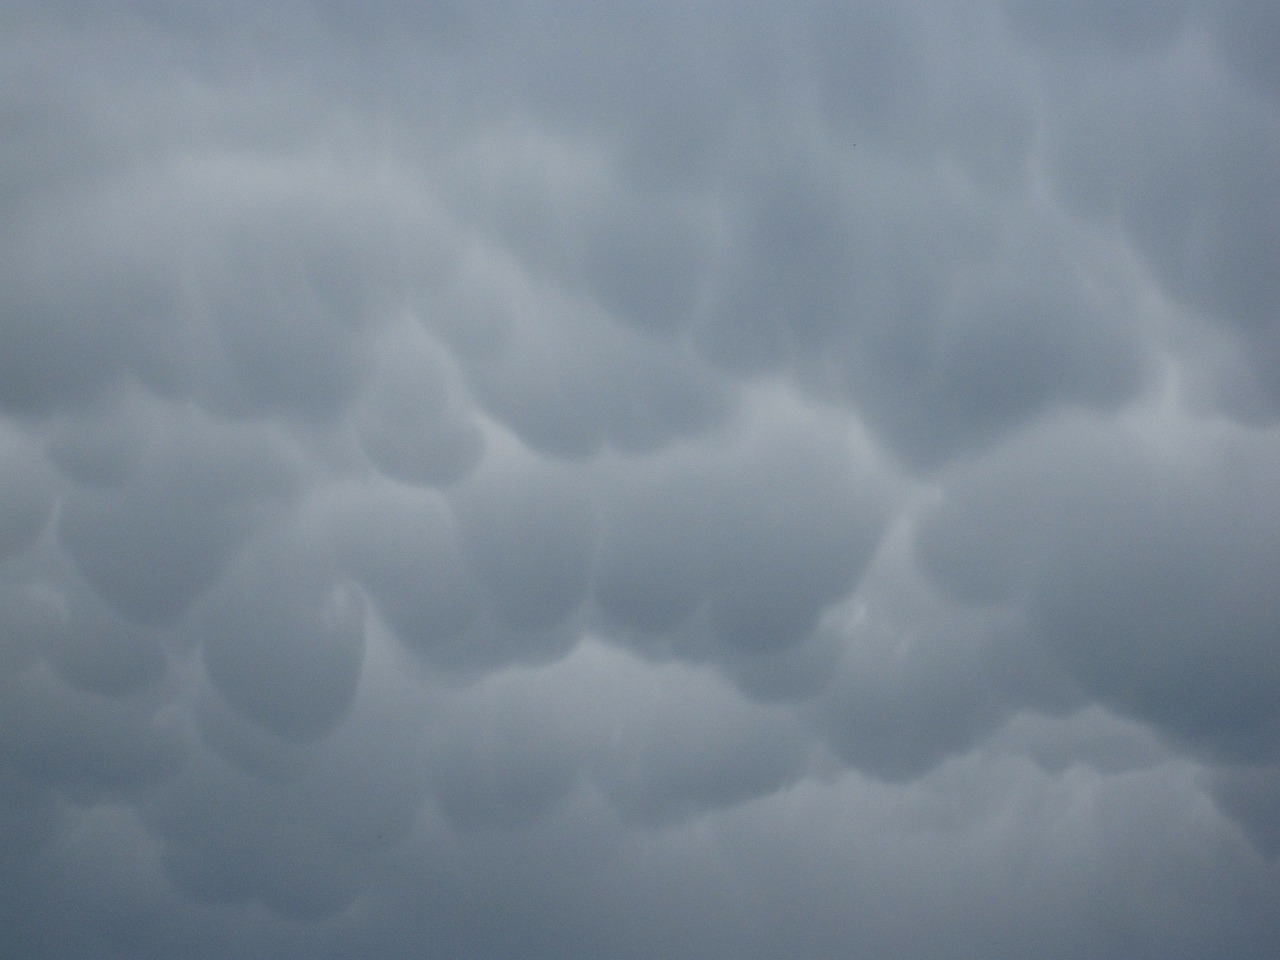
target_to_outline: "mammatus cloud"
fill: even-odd
[[[1280,377],[1280,88],[1275,67],[1280,25],[1268,4],[1187,2],[666,4],[611,10],[569,4],[215,3],[196,9],[67,1],[8,10],[0,64],[0,841],[0,954],[35,958],[980,956],[998,958],[1271,957],[1280,938],[1280,592]]]

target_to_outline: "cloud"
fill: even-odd
[[[0,437],[3,448],[3,486],[5,493],[0,521],[0,559],[6,560],[20,553],[34,541],[47,523],[55,504],[54,474],[36,444],[17,430],[7,430]]]
[[[303,544],[272,544],[243,558],[194,615],[205,667],[214,686],[234,707],[269,730],[285,736],[312,737],[328,732],[341,720],[355,693],[362,663],[366,613],[363,598],[354,585],[336,580],[333,562],[324,563],[324,548],[303,538]]]
[[[399,336],[386,335],[378,367],[353,412],[356,433],[362,450],[376,469],[391,478],[410,485],[445,486],[463,479],[479,463],[485,448],[484,434],[455,398],[451,398],[445,366],[432,349],[421,327],[417,325]]]
[[[1270,488],[1275,465],[1271,445],[1255,446],[1251,435],[1232,430],[1183,433],[1178,443],[1164,448],[1123,433],[1073,424],[1055,433],[1047,430],[1023,451],[1012,448],[1009,459],[977,470],[957,486],[954,506],[942,508],[922,529],[923,554],[931,569],[963,595],[976,598],[1023,601],[1043,633],[1050,656],[1105,704],[1228,754],[1271,756],[1275,705],[1270,639],[1278,615],[1265,572],[1273,563],[1278,536],[1255,498]]]
[[[1278,99],[1271,8],[1244,2],[804,2],[590,9],[569,3],[225,2],[188,9],[65,2],[18,6],[0,49],[0,860],[0,954],[28,957],[858,956],[1270,957],[1277,930],[1280,729],[1277,360]]]
[[[62,502],[57,521],[58,540],[79,571],[120,615],[147,625],[172,625],[204,588],[220,576],[233,553],[275,513],[286,506],[298,482],[286,449],[281,451],[267,431],[241,430],[201,418],[182,419],[156,428],[149,456],[143,455],[123,484],[116,488],[91,487],[72,490]]]

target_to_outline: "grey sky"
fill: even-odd
[[[0,19],[0,955],[31,959],[828,957],[1271,958],[1280,939],[1280,38],[1276,5],[1255,0],[574,4],[305,0],[184,4],[8,1]]]

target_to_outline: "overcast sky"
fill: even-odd
[[[801,0],[785,3],[254,0],[0,0],[0,955],[28,960],[531,960],[1274,959],[1280,936],[1280,12],[1275,0]]]

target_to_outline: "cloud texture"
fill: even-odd
[[[1280,21],[1267,3],[1186,0],[681,4],[220,2],[200,4],[11,2],[0,17],[0,955],[31,958],[699,957],[1269,958],[1280,940],[1280,77]]]

